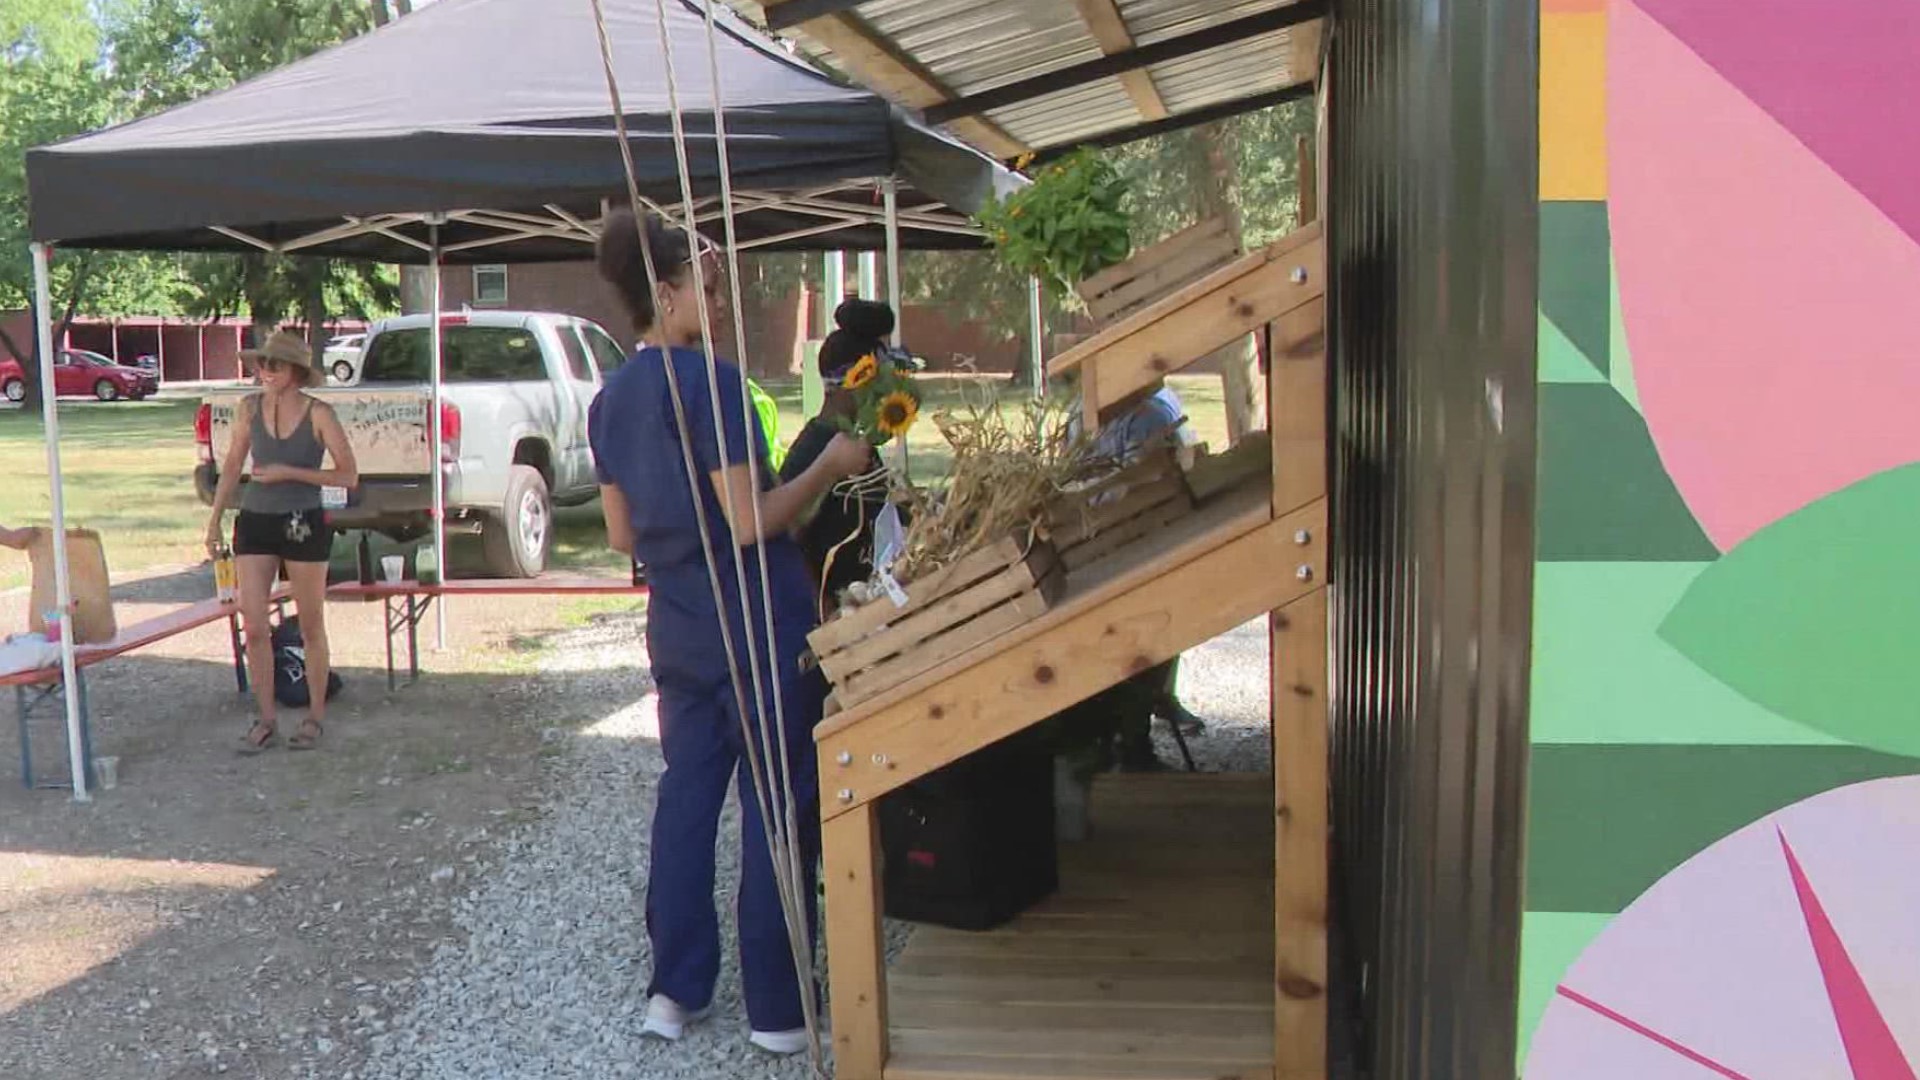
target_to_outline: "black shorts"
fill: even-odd
[[[238,556],[274,556],[288,562],[328,562],[331,553],[333,530],[324,510],[316,508],[297,512],[264,512],[241,510],[237,516],[233,531],[233,551]]]

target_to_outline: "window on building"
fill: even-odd
[[[508,287],[507,268],[502,265],[478,265],[473,268],[473,301],[476,306],[505,306],[508,302]]]

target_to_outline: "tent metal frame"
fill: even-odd
[[[429,420],[433,500],[433,543],[438,566],[446,573],[445,484],[441,432],[443,324],[442,272],[446,255],[541,237],[578,241],[589,255],[599,238],[610,202],[591,220],[550,203],[542,208],[546,214],[485,209],[346,216],[342,222],[278,244],[229,226],[208,226],[209,230],[255,252],[288,255],[359,236],[377,234],[402,243],[424,254],[431,281]],[[883,226],[890,301],[899,315],[901,226],[974,238],[983,234],[966,216],[938,202],[900,209],[896,178],[882,177],[837,182],[789,191],[751,191],[734,195],[735,216],[770,209],[819,219],[822,223],[741,243],[738,250],[751,250],[827,234],[851,227]],[[71,609],[57,405],[54,392],[52,330],[47,283],[53,244],[30,244],[36,285],[36,338],[40,351],[40,380],[52,491],[56,596],[62,613]],[[67,690],[67,728],[75,801],[89,801],[87,769],[91,767],[75,689],[73,644],[70,632],[62,634],[62,662]],[[498,234],[442,246],[438,234],[445,224],[456,223],[496,229]],[[695,198],[692,208],[696,226],[722,221],[727,216],[720,195]],[[436,604],[436,647],[445,649],[446,603]],[[1037,369],[1041,324],[1036,288],[1031,342]],[[686,210],[646,199],[648,207],[668,220],[678,219]],[[871,206],[833,200],[834,196],[873,194],[879,200]],[[409,226],[426,228],[425,242],[402,231]]]

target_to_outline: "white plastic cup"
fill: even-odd
[[[389,583],[399,583],[404,580],[405,562],[404,556],[396,555],[386,555],[381,558],[383,580]]]

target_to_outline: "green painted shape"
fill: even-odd
[[[1614,918],[1614,914],[1528,911],[1523,916],[1521,933],[1519,1039],[1517,1063],[1524,1063],[1532,1036],[1566,971],[1587,947]]]
[[[1769,813],[1822,792],[1871,779],[1920,773],[1920,764],[1910,759],[1847,746],[1534,746],[1530,759],[1526,901],[1529,911],[1595,912],[1623,910],[1659,879],[1709,845]]]
[[[1637,412],[1644,413],[1639,397],[1630,350],[1628,345],[1624,318],[1621,307],[1617,260],[1609,252],[1609,378],[1618,393]]]
[[[1547,384],[1541,385],[1538,398],[1539,480],[1536,515],[1536,551],[1539,561],[1707,561],[1718,554],[1686,506],[1663,466],[1644,419],[1608,385]]]
[[[1836,745],[1838,740],[1763,709],[1706,672],[1657,635],[1660,623],[1710,563],[1543,563],[1536,567],[1530,714],[1533,743],[1616,744]]]
[[[1610,242],[1606,203],[1594,201],[1553,202],[1540,204],[1539,303],[1544,312],[1603,374],[1609,373],[1610,321],[1609,286]]]
[[[1660,635],[1697,664],[1745,696],[1778,713],[1851,743],[1920,758],[1920,461],[1875,475],[1816,501],[1748,538],[1697,579],[1660,628]]]
[[[1545,314],[1539,314],[1538,336],[1539,381],[1543,383],[1604,383],[1608,380]]]

